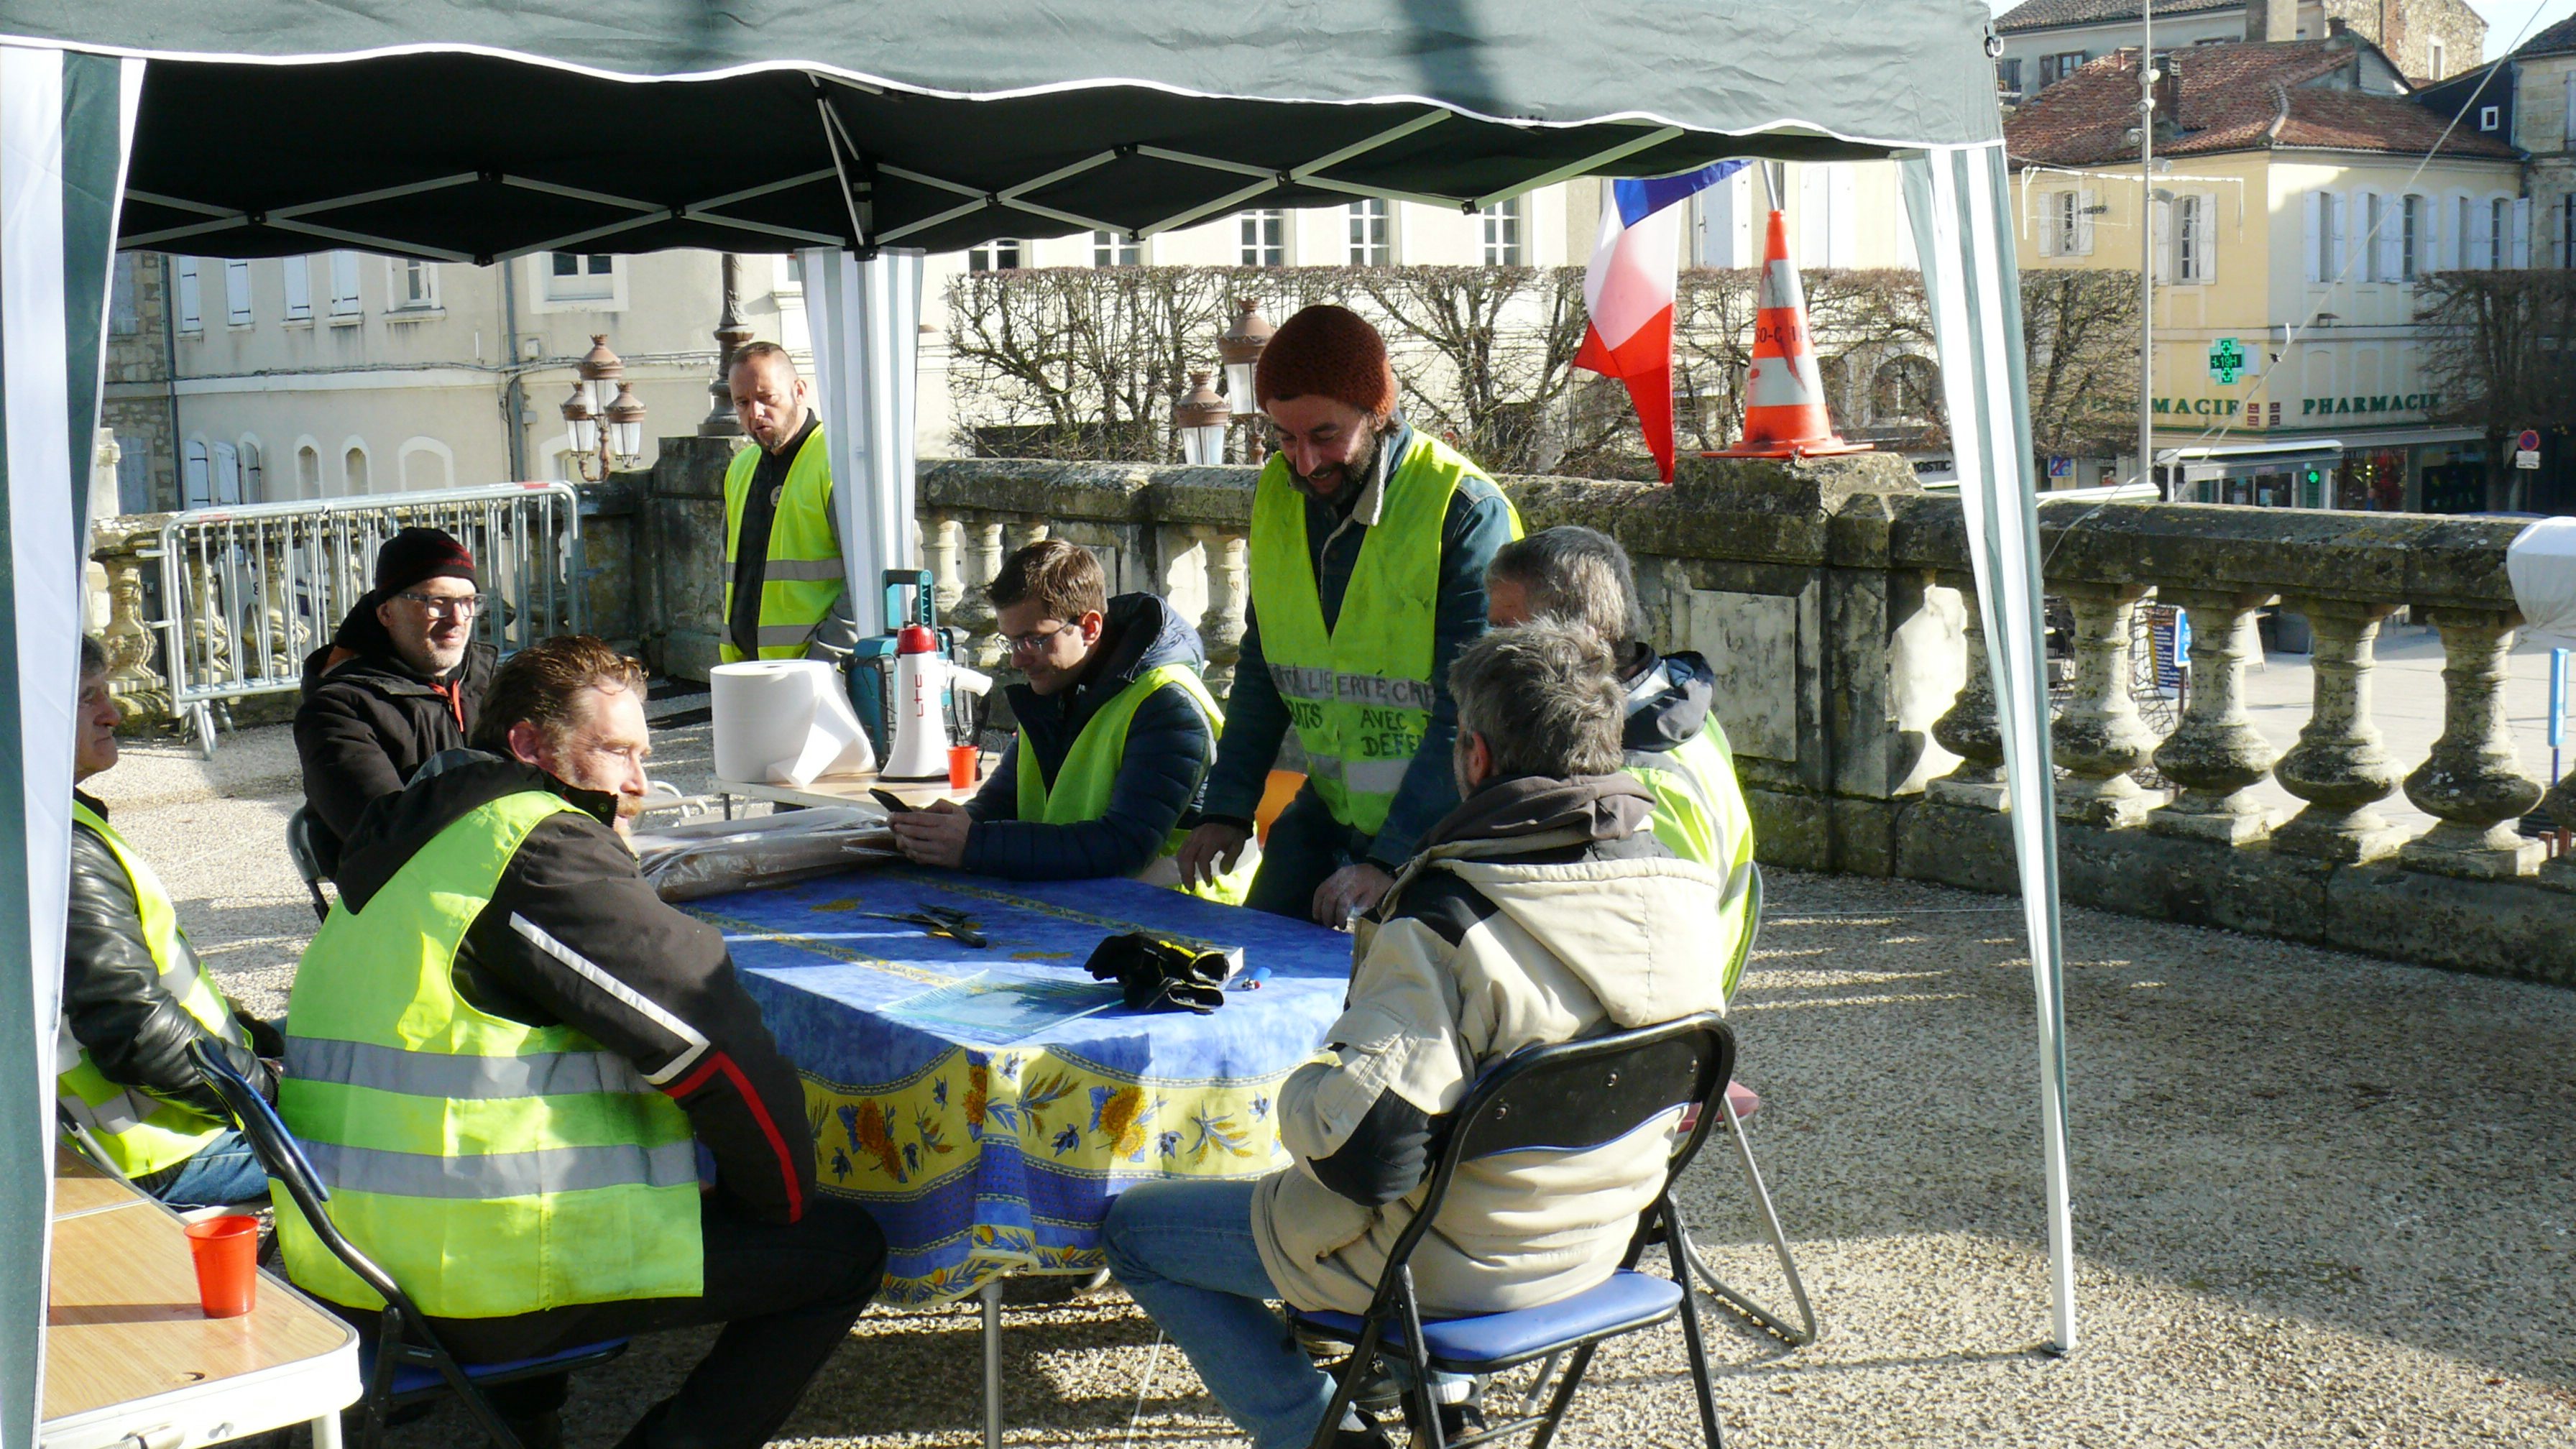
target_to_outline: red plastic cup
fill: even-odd
[[[980,760],[980,748],[974,745],[955,745],[948,749],[948,779],[951,792],[963,792],[974,784]]]
[[[209,1319],[247,1315],[255,1300],[258,1221],[251,1216],[227,1215],[189,1224],[186,1229],[200,1292],[201,1307]]]

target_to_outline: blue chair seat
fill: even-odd
[[[1622,1333],[1653,1325],[1674,1315],[1682,1301],[1682,1289],[1672,1280],[1623,1269],[1593,1288],[1542,1306],[1478,1316],[1424,1322],[1425,1350],[1436,1367],[1463,1372],[1480,1372],[1544,1356],[1588,1338]],[[1294,1311],[1296,1321],[1332,1337],[1356,1342],[1365,1326],[1358,1314]],[[1406,1342],[1401,1318],[1389,1323],[1381,1341],[1400,1350]]]
[[[497,1383],[554,1372],[565,1372],[603,1362],[623,1352],[630,1340],[620,1338],[562,1350],[549,1355],[492,1363],[459,1363],[469,1381]],[[448,1384],[434,1367],[408,1362],[397,1367],[390,1386],[389,1401],[399,1403],[415,1396],[444,1391]],[[362,1376],[371,1376],[375,1346],[367,1344],[362,1361]]]

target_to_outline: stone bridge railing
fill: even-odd
[[[2352,949],[2405,961],[2576,985],[2576,859],[2548,860],[2514,826],[2541,798],[2505,731],[2502,677],[2517,615],[2503,563],[2515,522],[2421,516],[2058,501],[2041,506],[2047,589],[2072,607],[2075,663],[2054,729],[2063,890],[2075,903]],[[1673,488],[1549,478],[1502,479],[1530,528],[1581,522],[1611,532],[1631,551],[1657,645],[1701,651],[1719,675],[1716,704],[1756,816],[1762,859],[1795,868],[1914,878],[2000,892],[2016,889],[1997,734],[1958,501],[1921,492],[1899,458],[1863,455],[1797,464],[1689,460]],[[922,464],[919,524],[942,618],[967,628],[979,664],[1005,664],[984,588],[1010,549],[1052,535],[1098,551],[1115,591],[1159,591],[1199,625],[1219,690],[1230,685],[1244,625],[1252,469],[942,459]],[[624,475],[585,500],[594,627],[639,644],[665,672],[700,679],[714,659],[722,576],[721,474],[730,443],[671,438],[651,475]],[[2372,721],[2373,653],[2380,622],[2401,608],[2436,626],[2446,654],[2444,731],[2422,760],[2393,758]],[[2246,718],[2242,692],[2259,610],[2274,605],[2305,617],[2314,633],[2314,700],[2298,742],[2279,757]],[[2148,599],[2189,613],[2193,691],[2170,734],[2152,729],[2131,699],[2133,613]],[[2436,823],[2408,839],[2377,808],[2400,791]],[[2279,820],[2254,792],[2268,777],[2303,805]]]

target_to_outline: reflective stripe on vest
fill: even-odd
[[[1250,590],[1263,652],[1299,734],[1310,782],[1336,821],[1365,833],[1376,834],[1429,726],[1443,527],[1451,498],[1464,479],[1485,476],[1468,460],[1436,439],[1419,434],[1387,479],[1378,522],[1367,528],[1333,630],[1324,627],[1303,494],[1291,483],[1284,455],[1273,455],[1257,482],[1250,539]],[[1521,536],[1520,520],[1506,499],[1513,539]]]
[[[1626,751],[1625,771],[1645,784],[1656,799],[1651,826],[1658,840],[1678,857],[1727,873],[1719,908],[1720,934],[1714,946],[1722,965],[1722,993],[1730,998],[1745,967],[1739,949],[1745,938],[1752,879],[1754,843],[1752,825],[1720,726],[1712,717],[1701,732],[1669,751]]]
[[[818,425],[806,438],[789,467],[774,514],[765,558],[756,640],[759,658],[802,658],[813,631],[844,593],[847,579],[830,507],[832,486],[824,428]],[[732,640],[735,555],[749,489],[764,452],[756,445],[739,450],[730,461],[725,478],[725,554],[720,661],[733,662],[746,658]]]
[[[105,1075],[71,1029],[67,1014],[58,1020],[56,1061],[67,1064],[58,1075],[58,1100],[66,1114],[96,1139],[103,1154],[128,1178],[162,1171],[187,1161],[230,1125],[193,1107],[161,1099],[144,1089],[116,1083]],[[211,1033],[238,1046],[246,1043],[212,978],[187,949],[172,900],[156,876],[105,819],[75,799],[73,809],[76,825],[96,833],[125,874],[137,903],[144,943],[159,972],[158,986]]]
[[[1165,688],[1176,689],[1189,698],[1207,721],[1212,738],[1221,738],[1225,718],[1197,670],[1185,664],[1166,664],[1140,674],[1091,716],[1069,749],[1054,781],[1046,781],[1024,726],[1018,736],[1017,818],[1061,826],[1099,819],[1107,810],[1118,771],[1125,759],[1127,738],[1134,714],[1149,697]],[[1222,903],[1240,904],[1256,864],[1255,854],[1248,850],[1238,857],[1236,870],[1214,882],[1190,888],[1174,880],[1173,888]],[[1158,852],[1158,860],[1174,856],[1190,832],[1175,827]]]
[[[481,1011],[457,992],[452,975],[458,948],[529,832],[572,806],[550,793],[530,790],[488,803],[446,826],[358,911],[336,905],[303,959],[290,1000],[280,1110],[329,1190],[332,1222],[434,1317],[505,1317],[571,1304],[700,1295],[703,1275],[694,1143],[685,1113],[622,1058],[571,1026],[538,1027]],[[278,1236],[290,1275],[300,1286],[346,1306],[381,1306],[280,1195]]]

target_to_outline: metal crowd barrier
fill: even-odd
[[[475,637],[507,655],[539,639],[585,627],[578,498],[570,483],[505,484],[436,491],[197,509],[173,515],[160,529],[161,619],[174,713],[192,720],[205,755],[215,752],[217,709],[238,698],[300,689],[305,656],[329,642],[343,617],[371,584],[375,554],[395,532],[410,525],[441,528],[458,538],[476,557],[485,603],[475,622]]]

